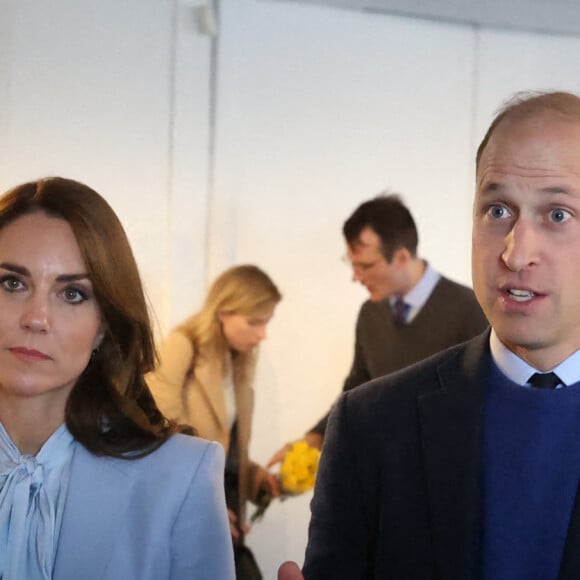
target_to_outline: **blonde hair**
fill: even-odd
[[[182,332],[191,340],[197,357],[217,356],[223,359],[229,348],[223,333],[219,317],[219,313],[236,314],[251,316],[264,310],[272,308],[281,300],[282,296],[278,289],[268,275],[255,265],[239,265],[224,271],[212,284],[207,294],[202,309],[182,323],[178,329]],[[236,353],[236,358],[250,366],[254,357],[250,354]]]

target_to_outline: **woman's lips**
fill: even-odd
[[[23,347],[15,347],[9,349],[12,353],[20,358],[23,358],[29,360],[50,360],[51,358],[50,356],[40,351],[34,349],[30,349]]]

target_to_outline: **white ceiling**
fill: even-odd
[[[276,0],[281,1],[333,6],[338,8],[377,13],[405,15],[496,28],[501,28],[580,36],[580,0],[403,0]]]

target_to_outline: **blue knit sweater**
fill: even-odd
[[[557,390],[543,390],[522,387],[511,382],[495,367],[485,407],[483,452],[484,486],[483,580],[551,580],[557,577],[580,476],[580,383]]]

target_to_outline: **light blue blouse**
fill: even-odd
[[[51,578],[70,476],[72,459],[76,443],[64,424],[55,431],[36,455],[21,454],[0,422],[0,579],[5,580],[47,580]]]

